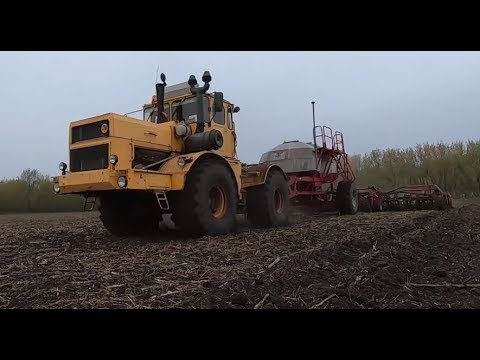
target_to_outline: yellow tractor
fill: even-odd
[[[202,77],[203,86],[199,86],[195,76],[191,75],[188,82],[167,87],[165,75],[161,74],[162,83],[156,83],[156,95],[152,97],[152,102],[143,106],[143,120],[113,113],[109,113],[71,123],[69,131],[69,166],[63,162],[58,166],[63,175],[54,178],[53,190],[58,194],[82,194],[85,198],[85,210],[91,210],[99,199],[100,220],[110,232],[117,235],[132,235],[156,232],[164,214],[172,214],[171,218],[177,228],[194,235],[218,235],[233,232],[236,228],[236,213],[246,213],[247,217],[254,226],[265,227],[281,226],[287,223],[289,210],[287,177],[279,166],[270,164],[244,165],[237,159],[235,126],[233,117],[240,109],[224,99],[221,92],[208,93],[212,76],[206,70]]]

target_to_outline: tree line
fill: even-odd
[[[420,144],[415,147],[399,149],[374,150],[362,156],[356,154],[349,159],[357,177],[358,186],[376,186],[383,190],[387,190],[401,186],[412,184],[436,184],[444,190],[448,191],[455,197],[467,197],[480,196],[480,141],[469,141],[465,142],[456,142],[449,144],[440,143],[436,144]]]
[[[437,184],[444,190],[449,191],[455,197],[467,197],[480,196],[480,139],[479,141],[457,142],[449,144],[421,144],[411,148],[399,149],[374,150],[364,155],[353,155],[349,159],[357,178],[357,187],[376,186],[383,190],[387,190],[400,186],[412,184]],[[51,178],[34,169],[25,169],[18,178],[0,181],[0,213],[19,212],[46,212],[79,211],[83,210],[84,198],[79,195],[56,195],[53,191]]]
[[[18,178],[14,179],[0,181],[0,213],[45,212],[78,211],[83,210],[84,198],[79,195],[58,195],[53,192],[53,185],[51,177],[41,174],[37,169],[25,169]]]

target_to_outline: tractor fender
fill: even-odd
[[[241,163],[235,159],[226,158],[211,151],[203,151],[199,152],[184,154],[180,154],[163,163],[159,170],[160,173],[171,175],[171,190],[183,190],[185,186],[187,175],[189,172],[199,161],[209,159],[215,159],[226,166],[234,177],[236,182],[236,187],[238,195],[240,198],[241,185]],[[182,164],[183,160],[185,165],[179,165],[179,160]]]
[[[246,188],[250,187],[264,184],[269,173],[270,172],[276,170],[281,172],[287,182],[288,178],[284,171],[278,165],[266,163],[261,163],[263,164],[248,165],[242,168],[242,188]]]

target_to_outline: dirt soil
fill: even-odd
[[[353,216],[295,211],[290,227],[266,230],[244,228],[237,234],[221,237],[207,237],[198,239],[182,238],[169,231],[152,238],[119,238],[109,234],[98,219],[98,213],[0,215],[0,308],[318,308],[480,308],[480,204],[467,204],[462,207],[441,212],[437,211],[362,213]]]

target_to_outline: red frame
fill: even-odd
[[[443,203],[447,207],[452,207],[452,197],[450,193],[442,190],[440,187],[434,184],[428,185],[412,185],[400,187],[387,192],[383,192],[376,188],[372,187],[361,189],[357,189],[359,198],[359,204],[361,203],[370,207],[370,209],[373,208],[373,203],[375,198],[381,198],[384,209],[391,210],[401,209],[405,210],[412,209],[432,209]]]
[[[322,159],[327,161],[323,171],[318,170],[301,173],[288,174],[289,179],[288,183],[289,187],[289,198],[295,201],[306,201],[320,205],[324,205],[330,207],[335,205],[335,198],[336,188],[333,184],[338,180],[342,180],[346,182],[353,182],[355,178],[348,160],[348,156],[345,151],[344,141],[342,132],[334,131],[329,126],[315,126],[313,132],[317,158],[316,166],[317,170]],[[330,170],[335,162],[337,171],[331,174]],[[327,190],[323,188],[326,184],[330,185]],[[316,143],[319,138],[321,139],[321,145]]]

